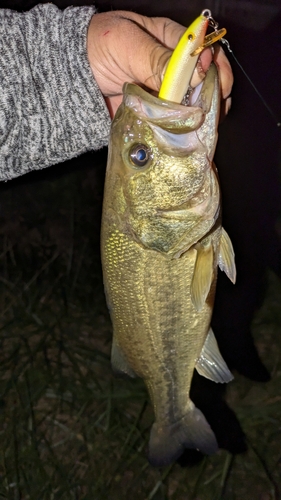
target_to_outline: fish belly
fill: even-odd
[[[144,379],[150,395],[155,415],[155,423],[152,429],[150,447],[150,460],[155,465],[163,465],[169,463],[182,453],[184,447],[198,447],[208,453],[216,450],[215,437],[201,412],[195,408],[189,397],[190,386],[195,364],[200,354],[208,332],[212,312],[215,289],[215,278],[205,304],[199,313],[191,303],[190,288],[196,257],[196,250],[191,249],[176,259],[171,259],[156,251],[145,248],[117,228],[113,229],[105,226],[102,232],[102,254],[105,290],[113,325],[114,344],[121,354],[123,360],[135,374]],[[193,420],[197,426],[205,427],[212,437],[202,439],[212,441],[212,445],[205,447],[199,444],[200,439],[182,436],[188,431],[181,429],[188,428],[191,434]]]

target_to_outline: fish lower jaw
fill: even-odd
[[[217,213],[220,207],[220,203],[219,196],[215,198],[212,196],[208,196],[202,201],[197,203],[196,205],[192,204],[192,200],[189,200],[183,204],[178,206],[172,207],[165,209],[157,209],[157,215],[163,218],[169,218],[184,219],[192,217],[195,219],[199,218],[205,220],[210,220],[215,218]]]

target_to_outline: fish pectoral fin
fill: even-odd
[[[123,376],[125,375],[134,378],[136,377],[136,375],[129,365],[122,350],[118,344],[117,345],[116,341],[114,337],[113,338],[111,353],[111,363],[112,369],[115,375],[119,376]]]
[[[183,452],[185,448],[194,448],[206,454],[212,454],[216,452],[218,448],[216,438],[212,430],[201,411],[190,401],[189,410],[183,418],[176,422],[169,425],[159,422],[155,422],[152,427],[150,437],[148,459],[152,466],[160,467],[168,465],[175,461]]]
[[[193,304],[197,311],[200,311],[204,305],[210,289],[212,283],[213,277],[213,249],[211,243],[207,247],[199,244],[195,247],[197,252],[196,258],[191,285],[191,299]]]
[[[218,264],[220,269],[225,272],[229,279],[234,283],[236,282],[236,272],[235,259],[234,252],[231,240],[226,231],[222,227],[222,232],[220,242],[219,254],[218,259]]]
[[[232,380],[233,376],[226,364],[219,350],[219,348],[213,332],[211,328],[210,328],[205,342],[201,352],[200,356],[197,361],[195,367],[198,373],[206,378],[218,383],[226,383]]]

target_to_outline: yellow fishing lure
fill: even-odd
[[[223,37],[227,33],[225,29],[216,30],[205,37],[211,15],[211,12],[206,8],[187,29],[179,41],[173,52],[165,72],[158,97],[170,101],[181,103],[188,89],[193,72],[197,63],[198,58],[203,49]]]

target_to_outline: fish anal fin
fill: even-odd
[[[226,383],[232,380],[233,376],[222,357],[218,347],[218,345],[213,332],[211,328],[210,328],[205,342],[201,352],[200,356],[197,361],[195,367],[198,373],[206,378],[218,383]]]
[[[189,410],[187,414],[180,420],[170,425],[161,425],[161,423],[155,422],[152,427],[150,437],[148,458],[151,465],[158,467],[166,466],[174,462],[183,452],[185,448],[194,448],[206,454],[212,454],[216,452],[218,448],[216,438],[212,430],[201,411],[190,401]]]
[[[197,254],[196,258],[191,285],[191,299],[193,304],[197,311],[200,311],[204,305],[210,289],[212,283],[213,277],[213,248],[211,244],[204,246],[199,243],[196,247]]]
[[[222,227],[222,232],[220,242],[219,254],[218,259],[218,264],[220,269],[225,272],[229,279],[234,283],[236,282],[236,272],[235,259],[234,252],[231,240],[226,231]]]
[[[113,338],[111,353],[111,364],[113,372],[116,376],[124,377],[125,376],[129,376],[135,379],[136,375],[129,365],[121,348],[117,343],[114,337]]]

